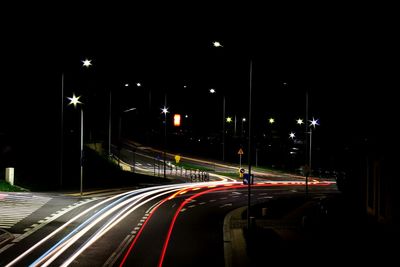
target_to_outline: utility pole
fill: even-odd
[[[251,135],[252,115],[252,62],[250,59],[249,88],[249,109],[248,138],[248,172],[249,176],[248,187],[248,197],[247,218],[247,224],[248,230],[249,230],[251,226],[250,217],[251,195],[251,180],[252,182],[251,175]]]
[[[111,157],[111,137],[112,119],[112,92],[110,88],[109,97],[109,110],[108,133],[108,156]]]
[[[311,170],[311,157],[310,152],[311,154],[311,149],[309,149],[310,141],[312,140],[309,140],[310,136],[310,131],[308,123],[309,121],[309,108],[308,91],[306,91],[306,119],[305,123],[306,129],[306,138],[305,147],[306,161],[305,165],[306,165],[305,171],[306,181],[305,179],[306,187],[306,196],[308,196],[308,181],[309,173]]]
[[[61,115],[60,140],[60,179],[59,184],[60,182],[60,188],[62,188],[63,182],[63,164],[64,144],[64,100],[64,73],[62,73],[61,80]]]
[[[225,119],[226,121],[225,117],[226,103],[225,98],[225,94],[223,97],[223,116],[222,123],[223,121],[222,134],[222,161],[225,161]]]

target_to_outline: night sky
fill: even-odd
[[[193,117],[193,131],[203,131],[205,126],[217,131],[221,124],[222,94],[226,97],[227,115],[248,116],[249,62],[253,61],[253,113],[256,129],[262,129],[269,115],[286,122],[285,128],[292,118],[305,117],[305,92],[309,93],[310,115],[320,119],[319,139],[322,146],[332,147],[353,145],[368,139],[382,147],[392,147],[396,117],[396,103],[395,92],[398,87],[396,65],[394,17],[384,10],[373,7],[323,7],[318,11],[301,12],[294,7],[286,9],[227,7],[197,9],[180,7],[172,12],[158,12],[133,6],[128,8],[90,7],[80,10],[64,6],[36,12],[16,9],[9,10],[13,15],[4,19],[2,37],[0,129],[4,143],[23,143],[27,150],[40,150],[41,144],[56,143],[59,133],[61,74],[65,75],[65,94],[83,93],[82,102],[86,99],[99,115],[99,123],[105,123],[108,90],[114,90],[120,109],[135,106],[144,108],[148,90],[152,90],[153,106],[162,107],[165,94],[171,112],[188,113]],[[92,59],[93,68],[83,69],[80,61],[85,58]],[[218,49],[212,46],[212,41],[220,41],[224,47]],[[218,95],[210,96],[208,88],[215,88]],[[135,82],[142,82],[143,88],[134,88]],[[129,83],[132,89],[124,88],[124,83]]]

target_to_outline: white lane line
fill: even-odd
[[[103,265],[103,267],[110,266],[114,266],[115,263],[122,253],[131,242],[135,236],[130,234],[129,236],[128,234],[120,244],[116,250],[114,251]]]
[[[264,197],[260,197],[256,198],[260,200],[261,199],[271,199],[274,197],[270,196],[265,196]]]
[[[25,229],[24,228],[25,233],[20,236],[12,241],[12,242],[16,243],[20,241],[25,238],[31,234],[35,232],[46,225],[52,221],[53,221],[66,213],[82,205],[96,200],[96,198],[92,198],[94,199],[88,199],[84,201],[80,201],[76,203],[70,208],[66,209],[59,213],[51,217],[46,217],[45,219],[46,221],[42,223],[37,224],[36,226]]]

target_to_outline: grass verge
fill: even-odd
[[[28,191],[24,189],[17,186],[14,186],[3,180],[0,180],[0,191],[5,192],[23,192]]]

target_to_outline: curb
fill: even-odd
[[[223,233],[224,251],[225,267],[248,266],[249,261],[246,254],[246,243],[244,238],[243,231],[242,227],[232,227],[232,222],[236,221],[240,224],[242,223],[241,214],[248,207],[242,207],[234,210],[230,212],[225,216],[223,224]]]
[[[0,247],[1,247],[5,244],[14,239],[14,236],[12,234],[7,231],[3,229],[0,229]]]

